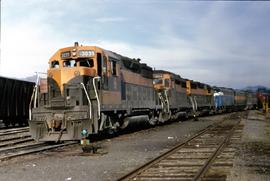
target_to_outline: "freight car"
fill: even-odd
[[[3,77],[0,77],[0,120],[2,120],[6,127],[7,126],[15,126],[16,124],[23,125],[27,124],[27,122],[29,115],[29,104],[31,99],[32,91],[33,93],[33,88],[35,84],[31,82]]]

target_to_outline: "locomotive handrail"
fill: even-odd
[[[86,89],[84,83],[81,82],[81,86],[82,85],[87,98],[89,105],[89,114],[91,120],[92,118],[92,104]]]
[[[98,96],[96,87],[95,82],[96,79],[100,79],[100,77],[98,76],[96,77],[94,77],[93,80],[93,85],[95,93],[97,99],[98,107],[98,119],[100,119],[100,104],[99,97]]]
[[[189,96],[190,101],[192,106],[193,111],[195,112],[195,107],[194,102],[191,96]]]
[[[35,105],[37,104],[38,90],[37,92],[38,87],[40,80],[39,82],[40,78],[38,74],[37,72],[37,78],[35,88],[35,93],[34,97],[35,95],[34,100],[34,108],[38,107]]]
[[[194,96],[194,100],[196,112],[198,109],[198,108],[196,96]]]
[[[36,106],[37,102],[36,104],[37,96],[38,90],[37,92],[39,81],[39,76],[37,72],[36,71],[37,75],[36,84],[35,84],[32,95],[31,94],[31,99],[29,105],[29,120],[32,120],[32,114],[31,116],[32,112],[31,110],[32,108],[31,106],[33,101],[34,99],[34,108],[36,108]]]
[[[29,120],[32,120],[32,116],[31,113],[32,115],[31,108],[31,107],[33,100],[36,88],[36,84],[35,86],[32,93],[29,105]]]
[[[161,107],[163,111],[164,108],[164,101],[162,96],[160,92],[159,91],[158,95],[161,102]]]
[[[171,111],[170,110],[170,104],[167,93],[168,90],[165,90],[165,96],[167,103],[167,112]]]

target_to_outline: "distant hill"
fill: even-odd
[[[31,76],[23,78],[23,80],[31,82],[36,82],[37,77],[38,76],[35,75]]]
[[[245,88],[242,89],[242,90],[254,92],[257,92],[258,89],[262,90],[266,90],[267,92],[270,91],[270,88],[268,88],[264,86],[259,85],[257,86],[249,86]]]

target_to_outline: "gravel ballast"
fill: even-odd
[[[115,180],[155,157],[171,148],[178,143],[182,142],[189,137],[199,131],[216,122],[233,117],[240,118],[244,113],[231,113],[229,114],[225,114],[199,118],[199,121],[194,121],[190,120],[182,122],[173,122],[173,123],[132,133],[125,134],[109,139],[102,140],[96,143],[102,147],[97,155],[87,154],[83,154],[80,146],[71,146],[41,153],[18,158],[2,163],[0,167],[1,180],[9,181],[20,180],[24,181],[33,180],[37,181],[44,180],[49,180],[53,181],[58,180]]]

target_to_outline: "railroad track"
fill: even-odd
[[[25,127],[21,128],[14,128],[8,129],[0,130],[0,136],[13,135],[11,134],[24,133],[29,132],[29,127]]]
[[[39,143],[33,140],[29,132],[29,127],[24,127],[26,128],[14,128],[10,129],[0,130],[0,161],[8,160],[9,159],[20,156],[44,151],[56,148],[73,144],[75,144],[78,142],[67,142],[60,144],[54,144],[54,145],[46,143]]]
[[[34,141],[30,142],[25,143],[27,144],[13,146],[11,147],[4,148],[0,148],[0,161],[2,161],[10,159],[16,157],[34,153],[40,152],[48,150],[57,148],[74,144],[75,144],[79,143],[75,141],[65,142],[60,144],[56,144],[52,145],[47,143],[38,143]]]
[[[167,180],[222,180],[226,179],[226,174],[228,173],[228,169],[232,166],[233,157],[235,152],[237,143],[241,137],[241,131],[242,127],[239,125],[240,121],[233,120],[228,123],[224,122],[208,127],[189,139],[170,150],[147,163],[124,176],[117,180],[158,180],[162,181]]]

